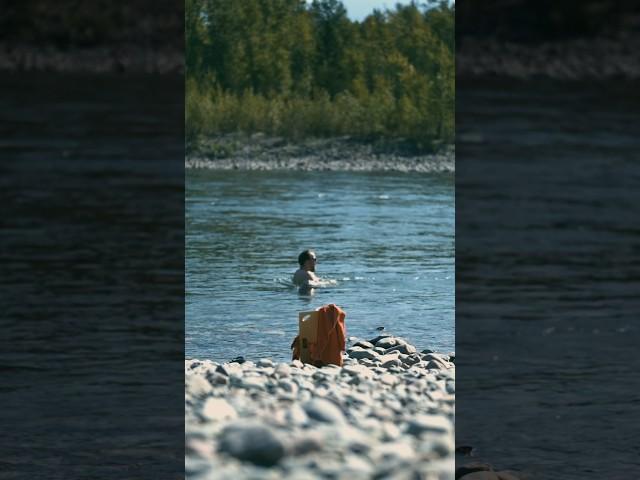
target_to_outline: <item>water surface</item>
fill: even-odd
[[[376,327],[382,326],[394,334],[403,336],[419,347],[450,351],[454,349],[454,188],[452,175],[333,172],[221,172],[191,169],[187,173],[186,209],[186,356],[227,361],[238,355],[253,359],[267,356],[281,361],[290,359],[289,345],[297,332],[297,313],[333,302],[345,310],[348,335],[369,338],[376,335]],[[337,281],[335,286],[315,290],[314,295],[300,295],[289,279],[297,268],[297,256],[305,248],[314,248],[318,256],[317,275]]]

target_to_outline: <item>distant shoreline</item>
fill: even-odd
[[[444,145],[434,153],[419,153],[399,142],[383,145],[355,140],[349,137],[315,138],[292,141],[277,137],[270,137],[259,133],[248,136],[236,135],[226,135],[210,139],[209,150],[190,153],[185,156],[185,169],[237,170],[288,170],[311,171],[358,171],[362,172],[383,171],[414,172],[434,172],[451,173],[455,172],[455,145]]]

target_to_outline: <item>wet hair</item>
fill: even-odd
[[[311,250],[304,250],[298,257],[298,262],[301,267],[305,264],[306,261],[312,258],[312,255],[313,251]]]

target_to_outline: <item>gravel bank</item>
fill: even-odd
[[[199,480],[328,479],[455,480],[526,480],[521,473],[505,470],[497,471],[489,464],[473,459],[473,448],[466,446],[454,447],[455,381],[455,354],[440,354],[427,349],[421,351],[401,338],[383,334],[367,341],[350,337],[343,367],[332,365],[320,368],[298,362],[276,363],[269,359],[246,361],[242,358],[221,364],[207,360],[185,360],[185,419],[186,449],[185,469],[187,478]]]
[[[390,336],[380,336],[368,341],[351,339],[343,367],[331,366],[319,368],[296,361],[289,363],[274,363],[271,359],[220,364],[207,360],[186,360],[185,366],[186,473],[189,479],[306,479],[327,478],[352,480],[375,478],[410,479],[454,479],[454,449],[455,357],[417,349],[402,339]]]
[[[229,136],[219,137],[211,141],[216,145],[211,154],[196,153],[188,155],[185,160],[185,167],[193,169],[244,170],[359,171],[441,172],[455,172],[455,148],[451,145],[442,148],[437,154],[414,154],[402,147],[381,149],[373,144],[354,141],[348,137],[325,139],[307,139],[292,143],[280,138],[274,138],[255,133],[249,137]]]

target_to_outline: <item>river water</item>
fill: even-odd
[[[376,327],[384,326],[387,332],[402,336],[418,347],[448,352],[454,350],[454,179],[452,174],[411,174],[332,172],[220,172],[205,170],[188,170],[186,178],[186,306],[185,351],[187,358],[208,358],[218,361],[227,361],[239,355],[255,360],[266,356],[283,362],[290,359],[290,344],[297,331],[297,312],[334,302],[346,311],[347,335],[368,339],[378,334]],[[289,280],[297,267],[297,255],[306,248],[315,249],[318,259],[316,274],[323,278],[335,280],[337,285],[315,290],[314,295],[301,295]]]

